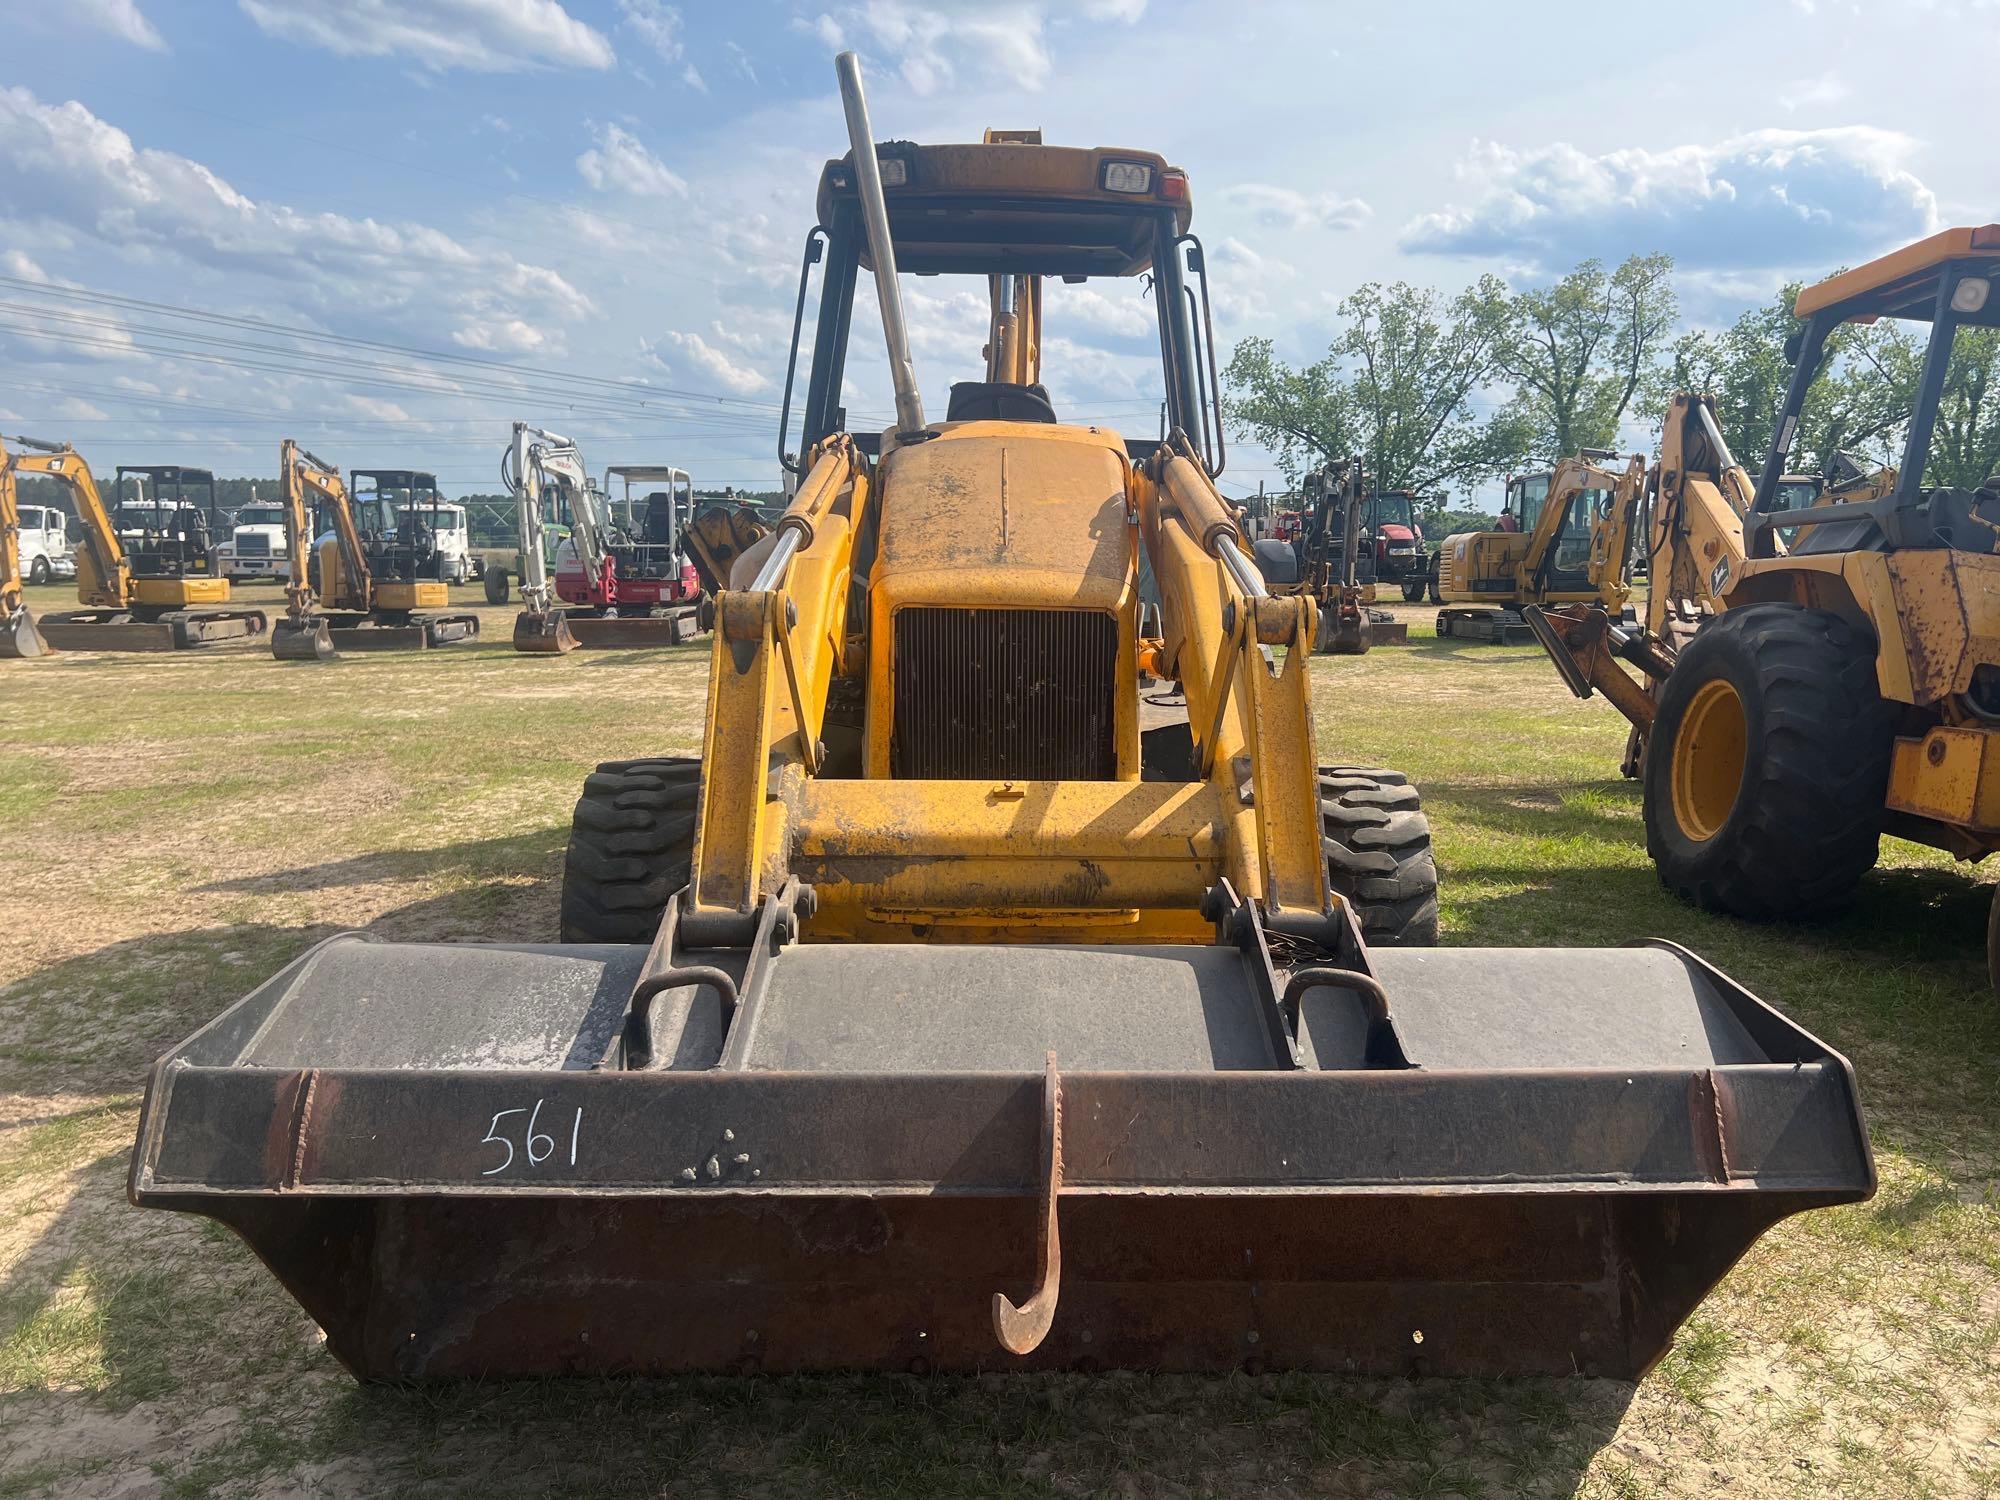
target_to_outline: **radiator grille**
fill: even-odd
[[[1441,592],[1448,593],[1457,591],[1463,587],[1458,563],[1459,551],[1447,541],[1440,555],[1439,584]]]
[[[1109,780],[1117,775],[1114,724],[1118,631],[1116,617],[1098,612],[911,607],[895,612],[894,709],[891,745],[891,776],[934,779]]]

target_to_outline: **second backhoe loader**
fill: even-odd
[[[260,637],[269,623],[263,610],[228,608],[231,586],[221,574],[212,538],[220,521],[210,472],[177,466],[121,466],[117,471],[115,512],[107,510],[88,463],[69,445],[16,437],[10,441],[24,451],[2,457],[11,484],[21,475],[42,475],[63,485],[83,530],[76,558],[78,599],[85,609],[46,616],[39,623],[38,636],[48,649],[102,651],[171,651]]]
[[[470,639],[479,633],[477,614],[448,612],[450,590],[441,576],[425,576],[435,551],[424,546],[424,484],[379,486],[374,526],[364,532],[340,472],[286,438],[281,443],[281,490],[292,575],[287,589],[288,613],[273,633],[272,651],[279,660],[329,660],[345,649],[370,651],[424,649]],[[327,531],[315,542],[313,520],[316,511],[326,519]],[[427,480],[430,476],[405,476],[399,471],[380,471],[395,479]]]
[[[1675,396],[1665,419],[1649,539],[1650,581],[1645,624],[1618,621],[1595,604],[1528,612],[1558,669],[1579,697],[1601,691],[1633,722],[1625,769],[1643,780],[1647,846],[1664,884],[1699,906],[1764,920],[1827,911],[1850,900],[1888,832],[1976,861],[2000,849],[2000,475],[1957,485],[1936,478],[1932,443],[1954,354],[1965,336],[2000,325],[2000,225],[1948,230],[1802,291],[1792,370],[1770,450],[1755,481],[1732,457],[1707,396]],[[1825,491],[1801,510],[1785,496],[1802,409],[1822,377],[1827,340],[1845,323],[1898,318],[1923,329],[1923,361],[1897,467],[1880,468],[1842,453],[1812,455],[1826,470]],[[1990,960],[2000,985],[2000,900],[1994,903]]]
[[[1315,600],[1265,589],[1200,433],[1219,431],[1187,177],[1155,153],[997,138],[967,145],[874,144],[852,53],[838,64],[853,151],[825,165],[804,276],[824,266],[800,431],[780,437],[804,471],[783,518],[735,561],[716,609],[702,755],[610,761],[584,783],[564,868],[561,943],[393,944],[350,935],[323,942],[160,1061],[143,1106],[129,1192],[139,1205],[207,1214],[240,1232],[364,1379],[723,1370],[1284,1369],[1633,1377],[1653,1365],[1704,1293],[1774,1221],[1872,1191],[1873,1166],[1849,1067],[1838,1055],[1689,952],[1659,941],[1612,951],[1438,948],[1430,837],[1416,790],[1396,773],[1315,761],[1348,732],[1314,677]],[[911,366],[898,271],[984,282],[999,320],[1071,278],[1145,278],[1158,329],[1170,435],[1157,443],[1062,417],[1035,381],[962,381],[934,421]],[[896,416],[887,431],[849,432],[848,333],[866,271],[882,316]],[[1142,666],[1184,689],[1186,718],[1147,724],[1138,687]],[[1158,587],[1158,634],[1139,598],[1142,557]]]
[[[1314,650],[1346,655],[1365,654],[1373,644],[1405,643],[1408,625],[1374,606],[1376,574],[1372,550],[1363,547],[1363,522],[1368,501],[1368,483],[1361,458],[1351,457],[1313,470],[1303,481],[1298,535],[1289,539],[1261,538],[1254,543],[1254,555],[1265,585],[1276,594],[1311,596],[1320,610]]]
[[[1504,529],[1454,535],[1445,540],[1438,557],[1438,635],[1505,644],[1533,644],[1537,638],[1522,613],[1524,606],[1592,601],[1621,616],[1628,597],[1627,554],[1647,469],[1643,456],[1630,456],[1621,471],[1607,467],[1619,457],[1605,450],[1585,450],[1580,456],[1563,459],[1554,470],[1510,479],[1502,515]]]

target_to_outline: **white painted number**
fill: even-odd
[[[517,1107],[496,1112],[480,1144],[498,1144],[505,1150],[506,1156],[500,1163],[482,1171],[481,1175],[496,1175],[504,1172],[516,1163],[515,1141],[501,1131],[501,1121],[511,1115],[527,1115],[523,1145],[528,1164],[539,1167],[556,1153],[558,1143],[552,1135],[537,1131],[536,1126],[544,1100],[538,1099],[533,1107]],[[568,1166],[576,1166],[583,1109],[577,1107],[570,1132]]]

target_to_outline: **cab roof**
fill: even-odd
[[[121,465],[116,469],[118,474],[141,474],[150,476],[159,481],[174,483],[194,482],[199,483],[213,483],[213,473],[207,469],[167,465]]]
[[[1866,323],[1883,316],[1929,319],[1941,269],[1949,262],[1970,259],[1991,259],[2000,270],[2000,223],[1982,226],[1950,228],[1805,288],[1797,297],[1794,310],[1799,318],[1852,304],[1850,319]],[[1984,315],[1968,321],[1993,322],[2000,313],[2000,298],[1990,298]]]
[[[1156,153],[1118,148],[1072,148],[1002,140],[974,144],[929,146],[892,141],[876,146],[899,269],[916,274],[946,273],[1131,276],[1150,270],[1158,215],[1170,212],[1176,234],[1186,232],[1192,217],[1185,175]],[[856,191],[851,153],[826,163],[819,182],[817,208],[821,224],[831,224],[837,203],[855,201]],[[1104,185],[1115,178],[1135,189],[1121,192]],[[873,268],[865,245],[861,264]]]
[[[363,478],[375,480],[376,488],[437,489],[436,480],[433,474],[421,471],[357,469],[349,471],[353,480],[358,481]]]

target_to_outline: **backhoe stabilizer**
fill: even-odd
[[[797,943],[779,927],[753,948],[683,951],[666,971],[655,947],[391,945],[352,935],[323,942],[159,1062],[148,1089],[129,1187],[134,1203],[203,1214],[234,1228],[286,1283],[354,1374],[379,1379],[705,1370],[1258,1369],[1637,1377],[1661,1357],[1678,1323],[1765,1228],[1794,1211],[1867,1197],[1874,1174],[1847,1062],[1694,956],[1664,943],[1610,951],[1393,950],[1370,954],[1375,979],[1295,973],[1274,998],[1263,962],[1241,945],[1026,946]]]

